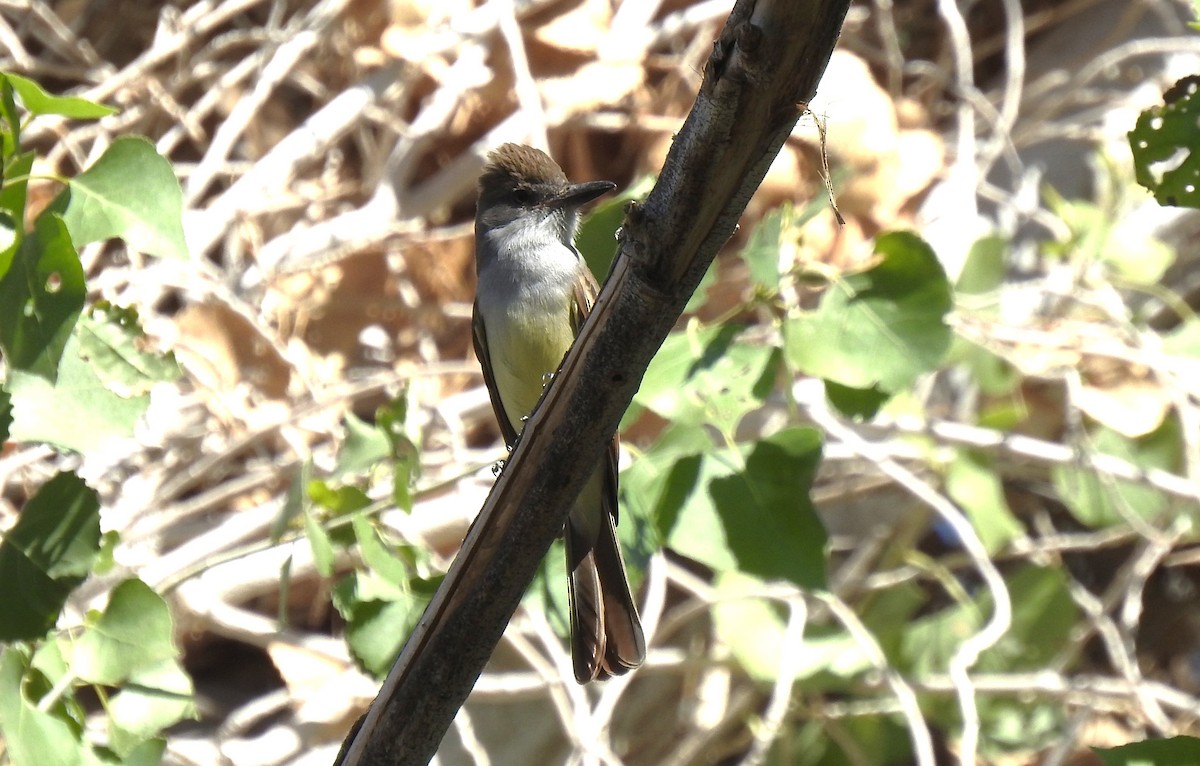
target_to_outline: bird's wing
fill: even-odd
[[[572,313],[573,333],[577,338],[584,321],[593,307],[599,292],[599,286],[590,271],[581,259],[581,276],[576,281],[574,291],[574,304]],[[617,479],[618,475],[619,439],[615,433],[606,455],[608,480],[604,482],[605,492],[605,505],[612,517],[614,524],[618,519]]]
[[[506,415],[492,367],[492,363],[487,343],[486,332],[481,312],[476,301],[473,307],[472,332],[474,348],[482,370],[485,382],[498,424],[506,445],[511,446],[515,444],[518,434]]]

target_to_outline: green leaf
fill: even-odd
[[[744,414],[760,406],[772,389],[779,361],[778,349],[736,341],[742,329],[731,324],[718,327],[689,327],[687,331],[670,335],[652,361],[633,401],[669,420],[689,425],[710,424],[730,438]]]
[[[844,386],[832,381],[827,380],[823,382],[827,400],[840,412],[847,417],[859,420],[871,419],[891,396],[875,387],[863,389]]]
[[[789,230],[792,209],[788,203],[770,212],[759,221],[740,254],[747,265],[752,283],[760,289],[773,292],[778,290],[780,279],[779,259],[785,236]]]
[[[193,699],[194,691],[192,681],[177,659],[164,659],[157,663],[133,671],[121,689],[108,703],[110,738],[117,753],[125,756],[141,746],[145,740],[186,718],[196,718],[196,710]]]
[[[355,657],[367,671],[378,677],[385,675],[417,623],[429,599],[429,592],[406,589],[390,600],[375,599],[365,587],[362,573],[354,573],[340,581],[333,589],[333,604],[346,622],[346,640]]]
[[[367,507],[371,504],[370,497],[360,488],[353,486],[344,486],[334,487],[320,480],[310,481],[307,488],[309,497],[314,503],[328,511],[328,515],[335,518],[348,515]]]
[[[649,520],[657,532],[658,539],[655,543],[660,546],[676,523],[680,511],[689,501],[690,495],[700,491],[700,471],[703,453],[713,450],[712,439],[702,426],[671,425],[661,434],[658,441],[621,473],[620,486],[622,501],[622,523],[627,515]],[[617,528],[623,532],[624,522]]]
[[[319,573],[325,577],[329,577],[333,574],[334,553],[331,539],[329,535],[312,513],[306,510],[304,514],[304,523],[305,533],[310,545],[315,565]]]
[[[149,395],[126,399],[116,395],[106,387],[80,353],[78,336],[73,334],[66,345],[56,381],[52,384],[43,377],[14,370],[10,375],[9,388],[12,395],[14,422],[12,431],[14,438],[20,441],[45,442],[85,454],[110,448],[112,440],[131,436],[135,424],[149,405]]]
[[[988,552],[993,554],[1003,549],[1007,543],[1021,535],[1024,530],[1008,507],[997,471],[987,455],[976,452],[960,451],[947,470],[945,479],[947,493],[962,506]]]
[[[74,119],[96,119],[117,113],[116,109],[98,104],[79,97],[63,96],[55,96],[47,93],[36,82],[12,73],[0,74],[10,82],[25,109],[33,115],[58,115]]]
[[[16,156],[7,161],[0,160],[3,168],[3,176],[0,187],[0,225],[3,229],[0,240],[0,280],[6,275],[14,259],[19,252],[24,236],[24,221],[26,209],[28,179],[35,156],[35,152],[27,152]]]
[[[825,587],[825,547],[828,537],[811,503],[809,493],[821,452],[820,435],[813,429],[791,428],[753,444],[746,458],[744,470],[711,482],[710,491],[723,525],[726,540],[742,571],[766,579],[786,579],[802,587],[817,589]]]
[[[392,400],[378,408],[376,412],[377,427],[387,439],[389,445],[393,477],[393,501],[400,510],[411,512],[413,503],[412,487],[420,466],[419,451],[416,445],[421,440],[417,429],[409,418],[407,392],[405,391]]]
[[[1013,606],[1012,626],[996,645],[983,653],[977,668],[982,672],[1005,672],[1032,671],[1045,666],[1066,647],[1078,618],[1078,612],[1066,587],[1064,574],[1056,568],[1025,565],[1005,578]],[[953,605],[911,623],[901,642],[900,655],[909,672],[918,677],[945,672],[948,662],[968,637],[977,632],[995,607],[989,590],[972,601]]]
[[[0,726],[8,762],[20,766],[100,766],[100,761],[82,741],[77,726],[74,722],[53,711],[39,711],[35,700],[30,700],[25,694],[30,685],[26,683],[27,676],[36,675],[38,671],[30,671],[28,656],[19,647],[7,647],[0,656]]]
[[[944,318],[952,306],[951,290],[943,269],[932,250],[914,234],[901,232],[882,235],[876,239],[876,250],[883,258],[871,269],[850,275],[832,285],[813,314],[789,320],[784,327],[787,362],[806,373],[853,389],[872,389],[894,394],[910,385],[921,374],[938,368],[950,345],[951,334]]]
[[[148,393],[154,384],[180,378],[181,371],[173,356],[147,351],[142,348],[145,336],[140,324],[136,310],[114,306],[102,300],[94,305],[79,323],[80,354],[91,366],[97,376],[109,390],[123,398],[135,397]]]
[[[982,392],[991,397],[1001,397],[1011,394],[1022,379],[1021,375],[1007,360],[985,347],[966,340],[957,336],[953,341],[951,355],[955,361],[963,365],[970,373]]]
[[[806,689],[822,690],[831,688],[836,690],[845,688],[845,682],[871,669],[872,665],[871,659],[857,641],[847,633],[839,631],[823,635],[813,635],[811,630],[806,632],[802,645],[792,650],[798,653],[798,677],[805,680],[802,686]]]
[[[1189,357],[1193,359],[1200,359],[1200,318],[1192,317],[1170,332],[1162,335],[1162,346],[1165,353],[1182,357]]]
[[[152,738],[141,743],[124,755],[121,766],[160,766],[166,749],[166,740],[162,738]]]
[[[63,220],[52,214],[43,214],[37,219],[32,234],[23,238],[21,245],[7,272],[0,281],[0,343],[11,371],[28,371],[53,381],[72,330],[82,310],[86,289],[82,267]]]
[[[924,677],[945,672],[949,661],[964,640],[979,630],[983,623],[979,607],[973,603],[957,603],[911,622],[901,641],[898,654],[903,668],[907,669],[911,677]]]
[[[1008,241],[994,235],[977,240],[972,246],[957,281],[956,288],[957,293],[972,295],[989,293],[999,288],[1003,282],[1006,272],[1006,256]]]
[[[719,573],[715,588],[717,599],[712,611],[712,618],[718,639],[728,646],[733,655],[750,677],[766,685],[776,678],[785,652],[800,651],[800,646],[788,646],[785,642],[786,610],[780,605],[760,597],[749,597],[745,594],[759,584],[758,580],[735,571]]]
[[[42,636],[53,627],[67,597],[89,575],[99,547],[99,498],[73,473],[60,473],[44,484],[22,510],[15,524],[0,542],[0,582],[4,582],[7,594],[0,602],[0,641],[31,640]]]
[[[1200,762],[1200,739],[1181,735],[1165,739],[1147,740],[1112,748],[1092,748],[1106,766],[1193,766]]]
[[[114,553],[120,542],[120,534],[115,530],[110,530],[102,533],[97,559],[93,568],[94,575],[106,575],[115,567]]]
[[[139,579],[127,579],[116,586],[103,613],[92,623],[86,626],[83,633],[75,643],[71,660],[72,669],[80,679],[96,684],[118,685],[140,673],[161,672],[161,663],[175,659],[178,653],[173,643],[172,626],[168,607],[161,597]]]
[[[675,499],[684,501],[679,510],[663,508],[667,546],[720,572],[734,568],[763,579],[785,579],[810,588],[825,587],[825,531],[807,495],[820,454],[820,436],[811,429],[792,428],[748,446],[740,454],[720,449],[681,463],[685,472]]]
[[[76,246],[117,237],[139,252],[167,257],[188,258],[182,225],[182,194],[180,186],[168,161],[157,153],[152,143],[141,137],[122,137],[117,139],[90,168],[70,181],[69,186],[54,204],[61,212]]]
[[[378,465],[391,454],[387,436],[380,429],[365,422],[348,412],[344,419],[346,435],[344,443],[338,453],[336,465],[333,472],[334,478],[342,478],[349,475],[365,473]]]
[[[0,168],[3,179],[7,182],[14,174],[9,172],[9,161],[20,149],[21,118],[17,111],[12,86],[7,77],[0,73]]]
[[[7,272],[18,250],[21,240],[21,234],[18,222],[7,210],[0,210],[0,279]]]
[[[978,667],[983,671],[1004,672],[1033,671],[1047,666],[1067,645],[1080,616],[1078,610],[1067,588],[1065,574],[1058,568],[1027,565],[1006,577],[1013,608],[1012,626],[1000,641],[981,656]],[[990,614],[994,606],[989,593],[978,600],[981,613]]]
[[[1175,260],[1175,250],[1151,234],[1144,224],[1119,220],[1112,229],[1104,244],[1101,257],[1117,277],[1135,285],[1150,286],[1157,284]]]
[[[644,177],[614,197],[608,198],[598,203],[581,223],[576,240],[576,247],[583,256],[596,279],[602,283],[609,271],[617,251],[617,232],[624,219],[626,206],[629,202],[644,197],[653,186],[653,178]]]
[[[1132,482],[1101,477],[1093,470],[1059,465],[1052,473],[1055,489],[1074,517],[1085,525],[1096,528],[1125,524],[1127,515],[1153,522],[1170,508],[1168,498],[1159,490],[1143,482]],[[1141,438],[1131,439],[1102,426],[1097,428],[1087,449],[1124,459],[1142,468],[1156,468],[1168,471],[1176,471],[1181,457],[1182,444],[1179,423],[1174,417],[1167,417],[1157,430]]]
[[[412,576],[405,562],[393,554],[381,538],[379,533],[362,513],[352,518],[352,526],[365,564],[376,574],[386,581],[396,583],[405,582]]]
[[[8,391],[0,389],[0,443],[6,442],[9,438],[11,425],[13,421],[11,396]]]
[[[278,515],[273,520],[269,534],[269,538],[273,544],[279,542],[292,525],[293,521],[300,516],[304,509],[307,496],[307,489],[311,483],[311,477],[312,469],[311,460],[307,460],[300,464],[299,470],[292,475],[285,496],[284,503]]]
[[[1136,181],[1152,192],[1160,205],[1200,207],[1200,134],[1196,131],[1200,118],[1200,75],[1190,75],[1180,80],[1164,94],[1164,103],[1141,113],[1128,135],[1133,155]]]

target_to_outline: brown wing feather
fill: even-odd
[[[492,405],[502,435],[506,444],[511,447],[517,439],[517,433],[505,415],[505,411],[495,379],[487,343],[486,331],[477,300],[473,305],[472,330],[474,350],[478,358]]]
[[[576,280],[574,291],[574,311],[572,312],[573,334],[577,337],[582,326],[593,307],[599,292],[599,287],[591,272],[585,265],[580,279]],[[605,484],[607,496],[606,505],[612,516],[614,525],[618,520],[617,480],[618,474],[619,446],[619,438],[615,433],[607,452],[607,480]]]
[[[574,529],[570,519],[567,525],[566,536],[570,590],[574,673],[580,683],[620,675],[641,664],[646,651],[643,633],[628,582],[615,527],[618,515],[618,470],[619,438],[614,434],[605,459],[602,506],[607,517],[599,520],[598,528],[591,526],[593,537],[584,540],[580,536],[582,529]],[[599,287],[590,273],[586,271],[576,283],[573,319],[575,336],[593,307]]]

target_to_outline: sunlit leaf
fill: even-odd
[[[101,762],[85,744],[73,722],[53,712],[38,710],[37,700],[30,700],[26,695],[30,685],[25,682],[30,671],[27,656],[19,647],[6,647],[0,657],[0,728],[8,762],[20,766],[35,764],[39,766],[100,766]]]
[[[1023,532],[1023,528],[1013,515],[1005,499],[999,475],[989,459],[980,453],[960,452],[948,468],[946,474],[946,490],[952,498],[962,506],[986,549],[993,554],[1003,549],[1005,545]]]
[[[1200,119],[1200,75],[1191,75],[1178,81],[1164,96],[1164,104],[1144,111],[1128,135],[1134,159],[1135,171],[1137,182],[1155,194],[1155,199],[1162,205],[1200,207],[1200,140],[1197,133],[1197,124]]]
[[[1094,469],[1059,465],[1053,472],[1054,486],[1073,516],[1084,524],[1095,528],[1126,523],[1125,519],[1132,516],[1151,521],[1158,519],[1170,506],[1165,494],[1147,483],[1112,479],[1099,475]],[[1131,439],[1105,427],[1098,427],[1087,446],[1089,450],[1121,458],[1143,468],[1154,468],[1175,471],[1181,458],[1182,445],[1178,422],[1174,417],[1167,417],[1157,430],[1144,437]]]
[[[31,372],[53,382],[69,338],[82,309],[86,291],[82,266],[62,219],[52,214],[42,214],[36,221],[33,232],[24,237],[7,271],[0,280],[0,345],[10,369]]]
[[[60,210],[76,246],[120,237],[133,249],[147,254],[179,258],[188,257],[182,224],[182,192],[170,163],[157,152],[151,142],[141,137],[122,137],[115,140],[93,165],[70,181],[69,186],[55,203],[55,209]]]
[[[94,683],[114,685],[127,681],[137,674],[160,668],[162,662],[174,660],[178,653],[173,643],[172,625],[168,608],[164,600],[140,579],[127,579],[114,588],[105,609],[94,622],[90,622],[74,644],[71,667],[80,679]]]
[[[99,302],[79,322],[80,353],[90,364],[97,376],[110,391],[124,398],[136,397],[148,393],[154,384],[177,379],[182,373],[173,356],[148,350],[143,347],[145,335],[140,325],[136,311]]]
[[[778,351],[768,346],[745,343],[737,340],[742,328],[727,326],[694,328],[669,336],[651,363],[633,401],[665,418],[681,424],[710,424],[729,436],[745,414],[760,406],[772,389],[779,360]]]
[[[789,320],[784,327],[787,361],[802,372],[854,389],[873,389],[892,394],[910,385],[921,374],[937,368],[949,348],[951,335],[944,318],[952,306],[951,290],[942,267],[929,246],[911,233],[891,233],[878,237],[875,250],[883,259],[867,270],[850,275],[832,284],[815,313]]]
[[[80,354],[78,336],[73,334],[66,345],[56,381],[52,383],[40,376],[13,370],[8,383],[12,398],[14,423],[12,429],[12,436],[20,441],[45,442],[85,454],[111,447],[112,440],[132,436],[134,426],[149,404],[149,395],[124,398],[113,393],[99,378],[91,366]]]
[[[20,100],[23,107],[33,115],[58,115],[75,119],[96,119],[117,113],[116,109],[95,103],[82,98],[70,96],[56,96],[48,93],[34,81],[12,73],[5,73],[0,76],[7,78]]]

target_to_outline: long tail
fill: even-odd
[[[604,510],[594,537],[569,520],[565,534],[570,597],[572,650],[575,677],[579,683],[621,675],[641,664],[646,652],[645,641],[637,610],[633,600],[616,534],[614,515]]]

